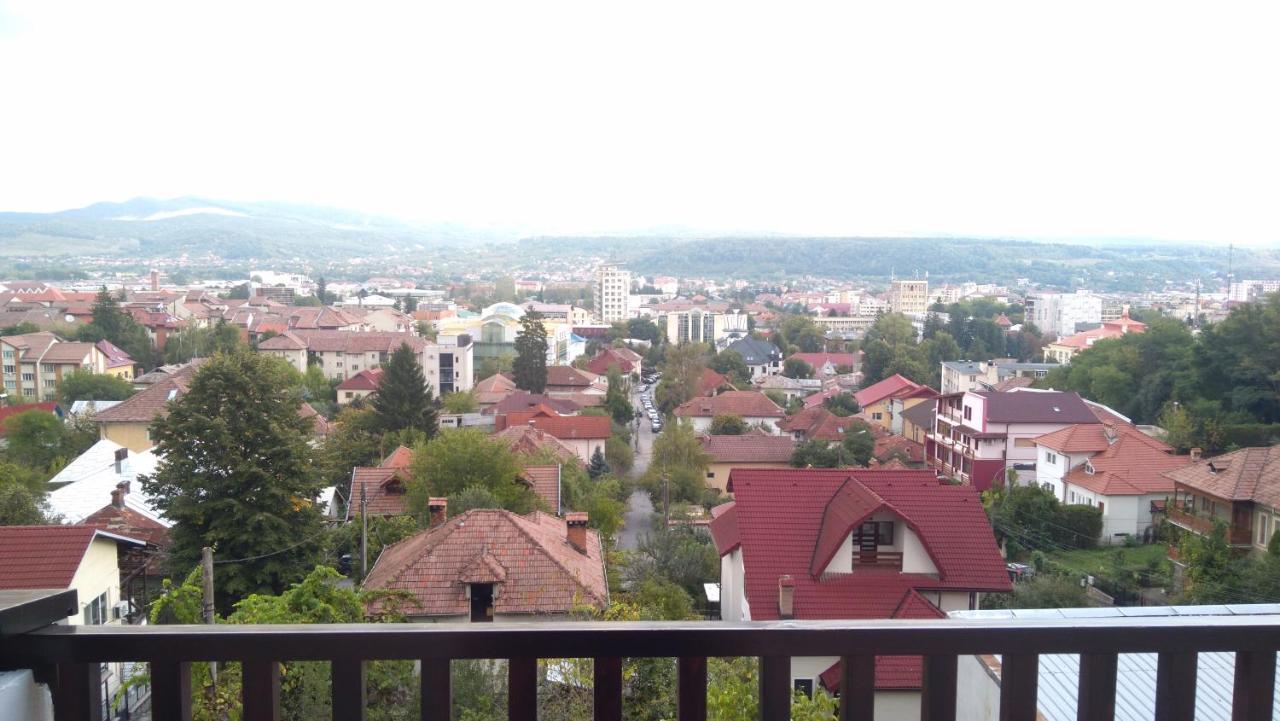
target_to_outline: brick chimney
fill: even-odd
[[[447,498],[441,497],[431,497],[428,502],[429,520],[429,528],[435,528],[443,524],[447,519]]]
[[[579,553],[587,554],[587,528],[589,517],[586,512],[571,512],[566,515],[566,539]]]
[[[119,485],[111,491],[111,505],[117,509],[124,509],[124,491]]]
[[[794,581],[790,575],[781,575],[778,581],[778,606],[779,618],[784,620],[793,618],[794,604]]]
[[[1190,449],[1190,459],[1193,461],[1197,461],[1201,459],[1202,453],[1202,448],[1196,447]]]

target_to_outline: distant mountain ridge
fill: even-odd
[[[451,224],[413,224],[386,217],[327,207],[273,202],[231,202],[198,197],[183,197],[170,199],[136,198],[121,202],[99,202],[85,207],[47,213],[0,212],[0,255],[143,255],[151,257],[216,254],[225,258],[277,258],[337,255],[356,257],[471,242],[513,241],[517,238]]]

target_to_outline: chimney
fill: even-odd
[[[1202,453],[1202,448],[1196,447],[1190,449],[1190,460],[1197,461],[1201,459]]]
[[[120,491],[122,496],[126,496],[130,493],[131,489],[131,484],[128,480],[124,480],[116,483],[116,489]]]
[[[123,472],[123,463],[128,455],[128,448],[120,448],[115,451],[114,458],[114,472],[118,475]]]
[[[1102,429],[1105,440],[1110,444],[1114,444],[1117,439],[1116,431],[1114,425],[1110,423],[1104,423]]]
[[[160,275],[158,270],[152,269],[150,272],[150,287],[152,291],[160,291]]]
[[[111,491],[111,505],[117,509],[124,509],[124,492],[121,486],[119,485]]]
[[[566,539],[579,553],[587,554],[587,527],[589,516],[584,512],[571,512],[566,515]]]
[[[441,497],[431,497],[428,502],[429,520],[429,528],[433,529],[443,524],[447,519],[447,507],[448,503],[447,498]]]
[[[781,575],[778,581],[778,610],[780,619],[786,620],[794,617],[793,613],[794,607],[794,581],[790,575]]]

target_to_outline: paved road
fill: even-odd
[[[632,549],[637,546],[641,535],[651,529],[651,518],[654,511],[648,492],[636,490],[628,500],[628,508],[624,515],[624,525],[618,536],[618,543],[621,549]],[[639,443],[631,476],[638,479],[647,469],[651,459],[654,435],[651,430],[649,421],[646,417],[641,419],[638,432],[634,434]],[[632,401],[634,407],[643,413],[643,407],[638,392],[633,394]]]

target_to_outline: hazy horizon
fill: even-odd
[[[0,0],[0,66],[22,70],[0,76],[0,92],[13,110],[0,117],[5,172],[0,175],[0,202],[8,211],[47,212],[143,196],[294,202],[530,235],[754,234],[832,237],[959,237],[1084,242],[1280,245],[1280,179],[1280,100],[1267,92],[1280,50],[1268,37],[1280,10],[1269,5],[1172,6],[1156,2],[1074,4],[1067,8],[1008,2],[851,7],[843,3],[787,8],[737,3],[653,4],[640,9],[579,3],[364,7],[233,3],[196,7],[150,2],[115,5]]]

